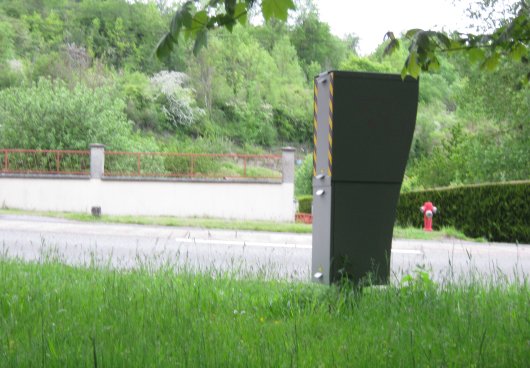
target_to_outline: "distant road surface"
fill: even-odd
[[[309,280],[311,261],[311,234],[296,234],[217,230],[155,226],[90,223],[23,215],[0,215],[0,254],[4,257],[35,261],[47,258],[59,259],[65,263],[75,265],[89,265],[95,262],[119,268],[128,268],[142,266],[156,267],[167,265],[177,268],[201,269],[206,271],[229,270],[243,274],[259,274],[269,277]],[[420,266],[426,268],[436,280],[455,279],[469,276],[470,272],[481,277],[506,277],[520,280],[530,274],[530,245],[522,245],[491,243],[475,243],[456,240],[432,241],[395,239],[392,245],[391,268],[393,282],[399,281],[403,274],[411,273]]]

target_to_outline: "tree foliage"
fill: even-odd
[[[312,150],[312,125],[313,77],[327,69],[400,73],[412,49],[421,55],[426,37],[437,45],[433,52],[437,59],[422,75],[416,129],[404,188],[409,189],[442,185],[528,178],[530,95],[519,79],[528,73],[528,65],[508,53],[499,52],[498,68],[489,74],[471,64],[470,60],[484,61],[492,47],[461,47],[460,52],[442,49],[446,39],[442,36],[417,30],[396,38],[402,47],[385,56],[392,40],[387,40],[370,56],[355,55],[356,35],[340,39],[331,34],[329,26],[321,21],[312,0],[277,1],[188,1],[174,13],[165,1],[154,2],[119,0],[1,0],[0,8],[0,145],[5,147],[86,149],[87,144],[97,140],[118,149],[204,152],[263,152],[286,144],[298,146],[305,155]],[[171,45],[174,51],[161,59],[155,57],[153,48],[173,19],[179,31]],[[520,6],[490,24],[497,30],[514,23],[511,35],[527,32],[514,19],[524,9]],[[305,159],[302,170],[305,193],[311,181],[310,159]],[[488,6],[497,0],[485,0],[474,14],[482,19]],[[456,46],[459,35],[448,34],[449,46]],[[478,33],[492,36],[496,31],[482,29]],[[257,21],[265,8],[264,22]],[[208,48],[203,47],[208,34]]]
[[[200,117],[204,115],[204,110],[197,106],[193,90],[187,86],[189,79],[186,73],[162,71],[151,77],[151,83],[163,99],[163,111],[169,123],[175,127],[179,125],[191,125],[197,122]]]
[[[295,49],[287,35],[277,39],[269,51],[256,38],[250,28],[238,27],[231,32],[222,30],[212,33],[208,50],[202,50],[189,66],[192,84],[213,119],[217,121],[230,132],[230,136],[239,142],[256,143],[261,142],[271,146],[279,139],[293,142],[309,139],[311,127],[310,117],[311,115],[310,92]]]
[[[42,79],[28,88],[22,87],[10,88],[0,91],[0,146],[7,148],[56,149],[69,149],[86,150],[91,143],[102,143],[115,150],[130,150],[133,137],[132,128],[124,113],[124,101],[115,97],[110,87],[91,89],[81,84],[70,90],[64,82]]]
[[[287,20],[288,10],[296,8],[292,0],[210,0],[204,5],[199,1],[193,0],[189,0],[182,4],[173,16],[171,21],[170,30],[161,39],[158,44],[156,53],[160,57],[167,56],[173,49],[175,44],[179,43],[179,38],[183,33],[186,37],[194,39],[194,45],[193,49],[195,54],[207,44],[207,32],[213,29],[224,27],[231,31],[237,23],[246,24],[252,9],[259,6],[263,18],[267,21],[273,18],[283,20]]]
[[[350,39],[345,42],[332,35],[330,29],[329,25],[319,20],[317,12],[311,12],[298,18],[291,37],[294,45],[296,48],[304,70],[308,79],[315,77],[312,64],[316,62],[321,70],[329,70],[336,69],[341,61],[345,58],[348,52],[348,47],[352,47],[352,43],[355,44],[355,40]]]
[[[513,11],[513,16],[501,23],[490,33],[473,34],[453,33],[449,35],[445,32],[419,29],[412,29],[406,32],[404,37],[408,40],[408,54],[401,72],[403,79],[407,74],[417,78],[421,71],[437,71],[440,66],[440,53],[463,51],[470,62],[479,62],[482,69],[494,71],[502,58],[508,57],[528,65],[530,49],[530,1],[520,0]],[[169,54],[178,42],[181,33],[185,33],[186,37],[195,39],[194,52],[206,45],[208,31],[215,28],[224,27],[231,31],[237,22],[245,24],[249,14],[253,8],[258,8],[266,21],[275,18],[286,20],[289,10],[295,10],[295,5],[292,0],[211,0],[203,7],[196,6],[201,2],[190,0],[185,2],[173,16],[170,29],[160,41],[157,47],[157,56],[162,57]],[[302,24],[301,32],[310,33],[313,39],[324,33],[318,28],[323,26],[310,14]],[[391,32],[385,36],[388,40],[384,54],[392,54],[403,42]],[[305,52],[315,52],[311,43],[304,43],[303,47],[309,48],[298,53],[303,60]],[[523,79],[526,84],[530,79],[530,72],[527,72]],[[320,61],[321,57],[313,57],[311,59]]]
[[[528,68],[530,56],[530,2],[526,0],[520,0],[514,9],[511,17],[503,21],[490,33],[475,34],[471,33],[464,34],[456,32],[449,35],[444,32],[418,29],[411,29],[405,33],[405,38],[409,41],[408,54],[401,73],[403,77],[408,74],[418,78],[421,71],[435,71],[440,68],[440,53],[461,52],[470,63],[479,63],[481,69],[490,71],[496,69],[504,58],[508,58],[526,65],[526,71],[522,80],[526,85],[530,79],[530,72]],[[385,34],[389,41],[385,50],[385,54],[390,54],[400,47],[401,42],[391,31]],[[492,1],[493,5],[498,1]]]

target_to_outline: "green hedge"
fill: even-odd
[[[299,203],[299,207],[298,212],[303,213],[312,213],[312,196],[310,195],[303,195],[305,196],[301,196],[297,197],[298,203]]]
[[[420,227],[423,223],[423,218],[419,209],[425,201],[431,201],[438,209],[438,213],[434,216],[433,225],[434,229],[451,226],[464,232],[469,237],[485,237],[489,240],[511,242],[530,243],[530,181],[501,183],[444,188],[411,192],[401,194],[397,210],[397,225]]]
[[[396,221],[399,226],[423,227],[423,217],[419,209],[425,201],[431,201],[438,209],[438,213],[434,216],[433,226],[435,230],[444,227],[453,227],[463,232],[470,237],[484,237],[492,241],[530,243],[530,181],[522,181],[518,182],[512,182],[444,188],[402,193],[398,204]],[[299,206],[299,212],[311,213],[312,196],[298,196]]]

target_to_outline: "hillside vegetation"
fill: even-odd
[[[0,5],[0,148],[86,149],[90,142],[105,143],[109,149],[136,151],[223,152],[255,152],[274,151],[286,144],[298,146],[300,158],[311,151],[312,121],[312,80],[317,73],[332,69],[400,73],[406,53],[405,49],[383,58],[384,43],[371,55],[360,57],[356,52],[356,35],[340,39],[330,33],[330,27],[321,21],[310,1],[293,14],[289,22],[274,21],[254,26],[235,26],[232,32],[218,30],[209,34],[208,47],[193,55],[193,41],[183,39],[169,57],[159,61],[154,54],[154,49],[167,28],[174,10],[164,2],[74,0],[1,0]],[[518,82],[527,65],[504,59],[496,72],[486,73],[460,60],[458,55],[447,54],[439,72],[422,75],[417,126],[403,190],[467,183],[528,179],[530,156],[529,140],[530,92]],[[302,185],[298,187],[300,195],[309,190]],[[308,171],[307,158],[299,169]]]

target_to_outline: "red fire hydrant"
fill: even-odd
[[[433,202],[425,202],[421,208],[420,209],[421,211],[424,215],[424,231],[432,231],[432,221],[433,215],[437,213],[437,208],[431,203]]]

